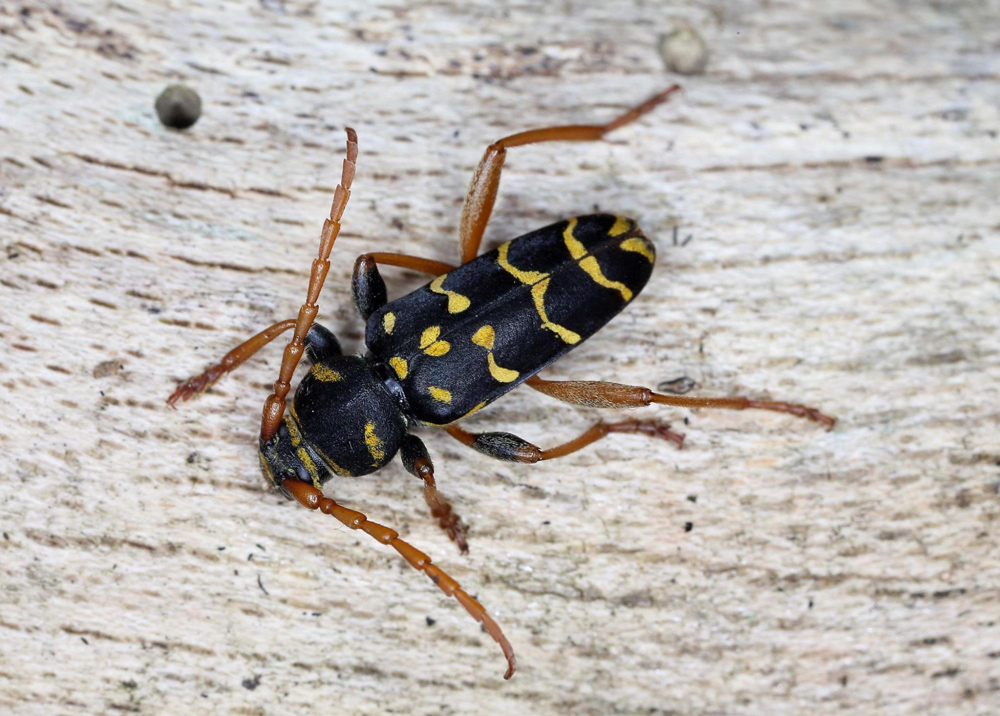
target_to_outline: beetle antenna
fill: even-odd
[[[391,546],[405,558],[413,568],[423,572],[447,595],[455,598],[500,646],[508,663],[504,679],[509,679],[516,670],[516,659],[512,647],[500,628],[479,602],[462,589],[458,583],[437,566],[432,564],[430,557],[399,538],[396,531],[377,523],[369,521],[364,514],[342,506],[332,499],[325,497],[321,490],[307,483],[287,478],[282,485],[299,503],[310,509],[317,509],[332,516],[351,529],[360,529],[381,543]]]
[[[324,222],[317,258],[313,261],[306,301],[302,304],[297,317],[293,337],[285,347],[278,379],[274,384],[274,389],[264,404],[260,434],[261,441],[267,442],[274,436],[281,422],[285,408],[285,402],[294,372],[304,352],[304,340],[318,313],[318,299],[330,266],[329,258],[335,241],[340,231],[343,212],[350,197],[350,188],[355,174],[358,151],[357,133],[349,126],[346,130],[347,136],[347,155],[343,163],[341,182],[336,188],[329,216]]]

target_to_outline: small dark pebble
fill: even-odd
[[[686,498],[689,502],[693,503],[697,503],[698,496],[694,494],[690,495],[689,494]]]
[[[155,108],[160,121],[167,127],[178,129],[185,129],[191,126],[199,119],[201,112],[201,100],[198,94],[191,88],[184,85],[170,85],[158,96],[155,102]]]
[[[426,618],[425,616],[426,623],[428,627],[432,627],[436,622],[436,620],[428,616]]]
[[[657,390],[674,394],[681,395],[685,394],[696,388],[698,384],[692,379],[686,376],[682,376],[672,380],[660,382],[657,386]]]
[[[255,690],[259,686],[261,681],[259,676],[255,675],[252,679],[245,679],[241,682],[243,687],[248,690]]]
[[[687,532],[691,532],[693,529],[693,522],[688,521],[690,522],[685,522],[684,527],[684,531]]]

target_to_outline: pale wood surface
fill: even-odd
[[[1000,699],[1000,389],[1000,207],[1000,25],[996,3],[657,3],[620,0],[531,4],[275,2],[0,4],[0,582],[0,708],[18,713],[822,713],[996,713]],[[632,308],[548,374],[651,384],[688,374],[709,394],[743,393],[806,401],[841,418],[833,433],[781,415],[688,413],[686,448],[620,435],[562,461],[532,467],[496,464],[437,433],[426,433],[443,488],[472,525],[470,556],[462,558],[427,516],[417,485],[397,463],[373,478],[329,486],[328,493],[398,529],[483,600],[517,647],[522,671],[505,684],[501,654],[462,610],[389,550],[262,490],[254,447],[260,406],[278,366],[278,347],[175,413],[163,404],[173,385],[253,332],[296,311],[339,168],[345,123],[360,132],[359,171],[320,314],[352,350],[360,349],[361,325],[349,304],[349,273],[355,255],[376,248],[454,261],[461,196],[485,144],[511,131],[554,123],[601,121],[672,82],[655,47],[678,19],[700,30],[713,52],[706,75],[684,79],[686,93],[603,144],[513,149],[486,246],[595,206],[636,217],[659,245],[658,271]],[[521,389],[468,422],[474,429],[508,429],[547,446],[574,435],[596,418]],[[156,93],[175,80],[198,88],[206,111],[188,133],[164,130],[151,110]],[[419,277],[388,269],[393,296],[419,285]],[[679,422],[685,411],[644,411]]]

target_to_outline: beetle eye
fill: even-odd
[[[295,466],[295,473],[294,477],[301,481],[311,484],[314,482],[312,477],[303,465],[300,464]]]

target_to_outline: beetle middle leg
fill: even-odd
[[[799,404],[779,401],[759,401],[740,396],[721,397],[717,398],[668,395],[656,393],[646,387],[596,381],[550,381],[534,376],[525,382],[528,386],[553,398],[575,405],[600,408],[621,408],[640,407],[658,404],[692,408],[709,408],[738,410],[757,409],[785,413],[824,424],[829,431],[834,427],[836,419],[822,413],[817,409]]]
[[[501,432],[472,433],[454,424],[447,426],[446,430],[450,436],[481,453],[498,460],[509,462],[534,463],[567,456],[613,433],[633,433],[670,441],[680,447],[685,436],[670,430],[669,424],[656,421],[625,421],[616,423],[597,423],[576,438],[549,449],[543,449],[511,433]]]
[[[400,267],[436,276],[443,275],[456,267],[447,263],[403,254],[380,252],[373,252],[359,256],[355,263],[352,280],[352,291],[355,305],[364,320],[386,303],[387,297],[385,284],[378,269],[378,264]]]
[[[405,468],[409,473],[424,481],[424,496],[433,516],[438,520],[440,526],[459,547],[462,553],[468,552],[467,527],[448,501],[441,495],[436,486],[433,464],[423,443],[418,437],[408,434],[404,439],[400,449],[401,458]]]
[[[389,545],[402,555],[411,566],[427,575],[446,595],[454,597],[500,646],[508,663],[504,679],[509,679],[516,669],[516,659],[512,647],[500,628],[480,603],[461,588],[459,584],[446,573],[431,562],[431,558],[408,543],[400,539],[396,531],[377,523],[368,520],[364,514],[344,507],[332,499],[325,497],[321,491],[308,483],[287,478],[282,485],[299,503],[310,509],[317,509],[332,516],[351,529],[361,530],[383,544]]]
[[[612,131],[632,122],[647,113],[666,100],[670,94],[680,89],[680,85],[673,85],[607,123],[600,125],[572,125],[542,128],[517,133],[503,138],[488,146],[472,178],[464,204],[460,222],[460,251],[462,264],[468,263],[477,256],[483,235],[493,209],[507,149],[513,147],[553,141],[597,141]]]

